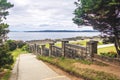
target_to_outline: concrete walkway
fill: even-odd
[[[58,74],[51,69],[45,64],[43,62],[36,59],[35,55],[29,54],[24,54],[20,55],[19,59],[18,59],[12,72],[12,74],[10,80],[70,80],[70,79],[64,76],[62,76]]]
[[[105,45],[100,45],[96,48],[102,48],[107,47],[114,46],[114,44],[103,44]]]

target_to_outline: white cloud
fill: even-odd
[[[24,6],[30,4],[30,1],[28,0],[11,0],[13,1],[9,0],[7,1],[13,2],[16,7],[16,5],[19,6]]]
[[[72,18],[74,17],[73,12],[75,8],[74,2],[77,0],[8,0],[15,5],[14,6],[11,10],[10,8],[10,14],[7,18],[7,23],[10,24],[10,29],[13,30],[33,30],[38,29],[36,30],[41,29],[78,29],[77,26],[73,23]]]

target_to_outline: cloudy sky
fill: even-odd
[[[72,18],[74,17],[73,12],[75,8],[74,2],[77,0],[7,0],[15,5],[14,6],[14,7],[9,10],[10,14],[7,18],[6,22],[10,25],[10,30],[14,31],[15,30],[19,31],[36,30],[76,30],[91,29],[87,27],[82,27],[78,28],[78,26],[77,26],[73,23]]]

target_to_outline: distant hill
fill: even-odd
[[[82,31],[76,30],[42,30],[40,31],[22,31],[25,32],[99,32],[95,30],[80,30]]]

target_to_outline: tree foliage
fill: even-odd
[[[78,26],[83,25],[88,25],[93,26],[94,29],[99,30],[99,31],[104,33],[105,35],[109,37],[113,37],[116,49],[119,55],[120,55],[120,0],[77,0],[79,1],[75,2],[76,7],[77,7],[74,12],[75,17],[73,19],[74,23],[78,25]]]
[[[22,48],[25,44],[26,46],[26,43],[22,41],[9,40],[7,40],[6,43],[9,47],[9,50],[12,51],[16,49],[17,48]]]
[[[9,25],[5,23],[3,23],[3,20],[6,19],[6,16],[9,15],[8,9],[14,6],[9,2],[6,1],[8,0],[0,0],[0,38],[4,39],[5,38],[7,33],[9,32],[8,27]]]
[[[4,20],[2,19],[6,19],[6,16],[10,14],[9,13],[7,10],[12,7],[14,6],[9,2],[6,1],[8,0],[0,0],[0,22]]]
[[[14,6],[9,2],[6,1],[8,0],[0,0],[0,68],[5,67],[3,66],[7,66],[13,63],[13,59],[11,55],[8,51],[9,51],[8,46],[5,44],[3,44],[3,39],[7,38],[6,37],[6,34],[9,32],[8,27],[10,26],[2,21],[5,20],[7,15],[9,15],[8,9]]]
[[[20,48],[21,48],[26,45],[26,43],[22,41],[16,41],[17,47]]]
[[[6,44],[9,46],[9,50],[12,51],[16,49],[17,47],[16,41],[12,40],[8,40]]]

